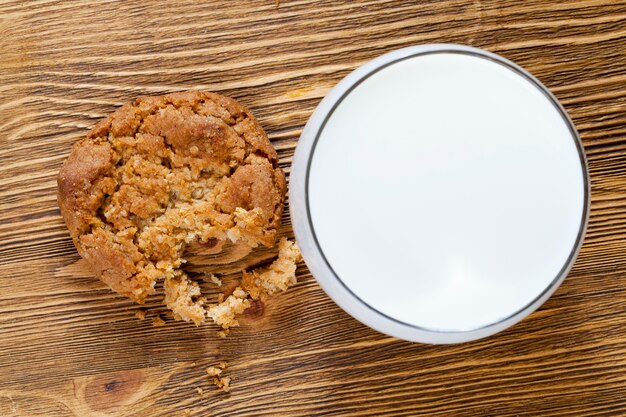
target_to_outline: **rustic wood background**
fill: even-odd
[[[0,416],[298,416],[321,415],[492,416],[626,416],[626,0],[382,1],[247,0],[154,2],[142,1],[10,1],[0,4]],[[428,346],[400,341],[365,328],[334,305],[301,264],[298,287],[247,314],[243,325],[224,340],[217,337],[213,326],[196,327],[167,319],[164,327],[153,327],[151,318],[164,311],[157,296],[149,300],[146,321],[134,317],[139,307],[111,292],[92,276],[73,248],[55,202],[56,174],[72,143],[84,136],[96,121],[137,95],[163,93],[186,89],[206,89],[232,96],[249,105],[269,133],[287,173],[301,129],[319,101],[337,81],[364,62],[395,48],[436,41],[476,45],[511,59],[530,70],[558,96],[578,127],[589,159],[592,193],[592,212],[588,234],[577,264],[560,290],[536,313],[507,331],[483,341],[453,346]],[[215,269],[232,282],[239,268],[262,263],[273,255],[271,250],[244,253],[232,246],[220,255],[194,256],[194,269]],[[228,395],[214,391],[204,369],[222,360],[228,361],[234,389]],[[292,236],[287,211],[282,232]],[[217,293],[212,283],[202,283],[208,294]]]

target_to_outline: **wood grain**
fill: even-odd
[[[0,4],[0,416],[307,416],[311,415],[480,416],[626,416],[626,1],[618,0],[539,1],[373,1],[256,0],[243,2],[185,1],[162,3],[142,1],[7,1]],[[487,340],[454,346],[430,346],[403,342],[372,331],[343,313],[319,288],[303,264],[298,268],[299,284],[291,291],[255,308],[228,338],[219,340],[212,325],[198,328],[166,318],[167,326],[155,328],[148,319],[164,311],[158,297],[150,298],[145,322],[133,317],[139,307],[116,295],[94,279],[72,245],[55,201],[55,176],[72,143],[84,136],[97,121],[134,96],[200,88],[230,95],[250,106],[270,135],[287,173],[301,129],[319,101],[339,79],[367,60],[399,47],[434,42],[471,44],[504,55],[530,70],[559,97],[579,129],[590,163],[592,207],[589,229],[580,257],[564,285],[540,310],[513,328]],[[273,250],[240,253],[228,247],[225,255],[194,258],[196,271],[212,267],[232,282],[241,268],[269,261]],[[212,389],[204,368],[227,359],[234,389],[227,395]],[[287,209],[281,233],[292,236]],[[217,291],[211,283],[202,282],[204,290],[212,297]]]

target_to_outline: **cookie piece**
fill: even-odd
[[[156,97],[141,97],[125,105],[95,126],[85,139],[75,144],[58,177],[58,200],[61,212],[80,255],[90,263],[97,276],[115,291],[141,304],[152,293],[157,282],[164,280],[165,302],[178,318],[199,323],[204,320],[205,312],[199,288],[180,268],[184,261],[181,257],[187,244],[218,239],[244,242],[253,248],[260,244],[269,247],[274,244],[282,213],[286,187],[284,174],[277,164],[277,155],[266,134],[249,110],[234,100],[214,93],[198,92],[182,92]]]
[[[283,237],[279,243],[278,257],[269,266],[256,269],[250,272],[244,271],[240,286],[236,288],[232,294],[217,304],[208,306],[207,314],[217,324],[225,330],[239,325],[237,317],[251,306],[251,300],[255,300],[281,292],[285,291],[297,282],[296,273],[297,263],[303,260],[298,244]]]

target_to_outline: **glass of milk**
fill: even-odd
[[[363,65],[340,82],[320,104],[308,122],[297,145],[290,177],[290,203],[293,226],[307,266],[326,293],[344,310],[363,323],[379,331],[406,340],[437,344],[464,342],[492,335],[518,322],[539,307],[560,285],[574,262],[584,236],[589,214],[589,183],[585,155],[575,127],[558,101],[539,81],[519,66],[497,55],[466,46],[440,44],[415,46],[388,53]]]

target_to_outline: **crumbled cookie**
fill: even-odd
[[[250,301],[247,297],[248,294],[240,288],[237,288],[233,293],[220,303],[206,308],[207,316],[212,318],[215,323],[225,329],[239,325],[236,316],[244,312],[248,308],[250,307]]]
[[[214,384],[220,389],[224,392],[229,392],[230,390],[230,385],[232,380],[231,377],[226,376],[224,377],[214,377]]]
[[[141,309],[139,310],[137,310],[136,314],[135,312],[135,317],[140,320],[145,320],[146,316],[146,311]]]
[[[297,244],[282,237],[279,244],[279,250],[278,257],[269,267],[256,269],[250,272],[244,272],[241,288],[249,294],[252,299],[257,299],[264,295],[272,295],[280,291],[286,291],[288,288],[296,283],[296,275],[297,263],[302,260],[302,256]]]
[[[209,280],[219,287],[223,286],[222,285],[222,281],[213,274],[209,274]]]
[[[226,361],[222,361],[216,365],[218,366],[209,366],[206,370],[208,376],[212,377],[212,381],[218,388],[225,392],[230,391],[230,384],[232,380],[229,376],[221,376],[222,372],[226,369],[228,365]]]
[[[60,209],[79,254],[89,262],[98,277],[116,291],[141,304],[152,293],[157,282],[164,281],[165,303],[174,313],[175,318],[200,323],[205,319],[204,303],[198,285],[181,270],[183,251],[188,243],[221,240],[241,241],[253,248],[260,244],[269,247],[274,244],[282,213],[286,186],[284,174],[277,164],[277,155],[262,128],[249,111],[235,100],[212,93],[184,92],[155,97],[141,97],[123,106],[109,117],[97,124],[85,139],[75,144],[58,177]],[[245,306],[245,300],[234,298],[230,308],[236,311]],[[225,312],[213,311],[216,317],[224,316]],[[226,314],[223,324],[230,320]]]
[[[232,294],[225,299],[218,299],[218,304],[212,305],[207,308],[207,315],[226,331],[230,328],[238,326],[239,322],[236,317],[251,306],[251,301],[266,296],[272,295],[280,291],[285,291],[296,282],[296,264],[302,260],[302,256],[297,244],[283,237],[279,244],[278,258],[268,267],[256,269],[250,272],[244,272],[241,284]],[[220,335],[225,338],[226,334]]]
[[[222,373],[222,369],[214,366],[209,366],[206,371],[209,376],[218,376]]]

